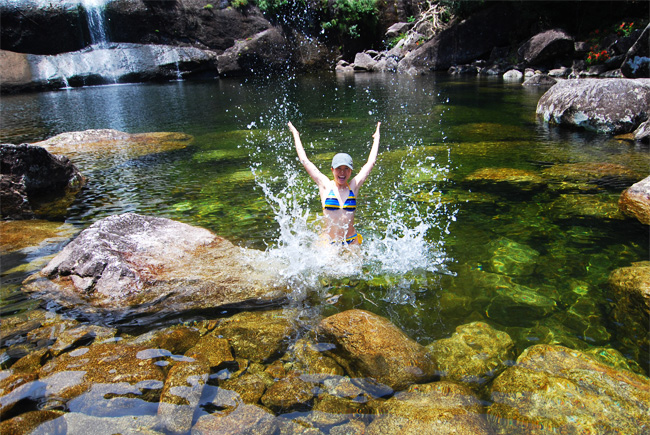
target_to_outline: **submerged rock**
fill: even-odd
[[[538,116],[545,122],[564,126],[579,127],[602,133],[615,134],[629,133],[635,130],[643,121],[647,120],[650,113],[650,79],[617,79],[586,79],[561,81],[549,89],[539,100],[536,111]]]
[[[556,431],[575,433],[608,434],[612,433],[643,434],[648,432],[648,404],[650,400],[650,383],[648,378],[604,364],[581,352],[560,346],[546,345],[537,345],[527,349],[518,359],[516,365],[507,369],[493,383],[491,390],[492,405],[488,409],[488,417],[496,434],[524,433],[529,434],[545,434]]]
[[[621,194],[618,204],[620,210],[626,215],[637,218],[642,223],[646,225],[650,225],[650,176],[649,176],[631,186]]]
[[[42,244],[65,242],[73,236],[77,230],[72,225],[64,223],[33,219],[28,220],[10,221],[0,221],[0,250],[5,253],[21,250],[26,248],[35,247]]]
[[[236,357],[262,362],[282,354],[288,346],[288,339],[296,332],[296,326],[294,320],[294,311],[273,310],[260,312],[243,312],[223,320],[215,329],[212,334],[225,337],[229,340]]]
[[[157,313],[177,313],[183,310],[222,307],[255,307],[276,304],[286,300],[288,290],[280,285],[276,275],[277,268],[261,260],[261,252],[237,247],[207,230],[167,219],[127,213],[102,219],[85,230],[59,253],[43,270],[27,279],[23,287],[23,291],[39,293],[43,298],[56,300],[60,304],[76,307],[90,313],[109,314],[115,318],[128,314]]]
[[[439,370],[443,379],[458,382],[471,386],[480,386],[488,382],[495,377],[508,366],[510,361],[514,359],[514,343],[507,333],[496,330],[484,322],[474,322],[474,323],[458,326],[455,332],[450,338],[439,340],[427,346],[427,348],[436,360]]]
[[[534,272],[539,256],[539,252],[526,245],[504,238],[491,242],[488,248],[491,256],[487,263],[488,269],[492,272],[510,276],[525,276],[530,275]]]
[[[530,171],[511,168],[482,168],[465,177],[465,183],[474,187],[478,187],[492,190],[508,192],[517,191],[531,191],[538,190],[544,187],[546,183],[540,175]]]
[[[44,147],[27,144],[16,145],[6,144],[0,144],[0,195],[2,218],[21,219],[34,217],[35,202],[45,203],[64,196],[69,193],[75,194],[85,183],[85,178],[71,162],[67,157],[51,155]]]
[[[623,165],[612,163],[587,163],[573,163],[557,164],[543,170],[543,175],[552,181],[557,182],[566,182],[591,183],[606,187],[611,187],[615,188],[626,187],[640,180],[643,175],[634,170]]]
[[[446,433],[464,435],[474,435],[491,434],[491,430],[483,414],[483,409],[477,397],[466,387],[449,382],[442,382],[420,385],[413,385],[406,390],[397,394],[377,407],[375,412],[380,415],[367,427],[366,435],[436,435]]]
[[[385,318],[364,310],[352,309],[326,318],[321,321],[318,328],[326,340],[330,340],[337,346],[330,351],[334,359],[353,377],[369,377],[396,390],[401,390],[411,384],[425,382],[433,379],[436,371],[435,365],[425,348],[405,335],[404,332]]]
[[[650,339],[648,333],[648,325],[650,325],[650,261],[635,263],[628,267],[618,268],[611,273],[608,280],[609,286],[613,293],[613,301],[611,315],[624,342],[640,345],[647,351],[650,346]]]
[[[256,405],[241,404],[233,410],[229,412],[216,413],[200,417],[196,423],[192,428],[191,435],[198,435],[229,434],[236,435],[252,434],[259,435],[270,435],[274,434],[277,427],[277,422],[274,415],[266,409]]]
[[[193,140],[193,136],[187,134],[175,132],[153,132],[132,134],[110,129],[92,129],[83,131],[62,133],[45,140],[33,144],[44,148],[55,155],[65,155],[74,161],[84,160],[84,156],[91,156],[94,160],[115,156],[122,159],[139,157],[144,155],[182,149],[191,144]]]

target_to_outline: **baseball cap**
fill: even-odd
[[[351,169],[353,169],[353,162],[351,156],[345,153],[339,153],[334,156],[334,158],[333,156],[331,168],[336,168],[340,166],[346,166],[350,168]]]

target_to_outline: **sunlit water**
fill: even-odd
[[[566,189],[499,190],[482,188],[467,182],[467,176],[482,168],[515,168],[539,174],[556,163],[616,163],[646,175],[648,171],[648,148],[588,133],[548,129],[535,120],[535,106],[543,91],[485,79],[453,80],[446,76],[357,75],[340,77],[326,74],[278,79],[223,79],[218,81],[96,87],[2,97],[0,140],[12,143],[41,140],[62,132],[109,128],[128,132],[175,131],[191,134],[196,139],[188,149],[136,158],[119,155],[76,162],[90,181],[63,217],[59,217],[78,231],[106,216],[127,212],[166,217],[208,228],[242,246],[264,250],[269,259],[283,263],[282,278],[294,288],[296,304],[320,317],[357,306],[386,316],[423,344],[449,336],[458,325],[481,319],[510,333],[520,350],[537,343],[553,341],[574,347],[612,346],[642,367],[647,367],[647,355],[633,343],[621,342],[607,315],[612,303],[606,282],[610,271],[648,258],[648,229],[634,220],[603,216],[590,209],[614,209],[623,186],[617,182],[593,185],[594,190]],[[367,158],[376,122],[383,122],[378,163],[361,191],[355,224],[365,240],[360,249],[317,248],[320,206],[316,187],[299,164],[286,123],[290,120],[299,129],[309,157],[327,174],[333,153],[350,152],[358,166]],[[539,319],[495,317],[482,282],[497,276],[557,301],[555,314]],[[62,246],[61,242],[3,255],[3,316],[36,307],[19,292],[19,282]],[[577,297],[587,295],[595,308],[584,321],[566,323],[566,317]],[[524,254],[525,273],[508,263],[499,269],[499,254]]]

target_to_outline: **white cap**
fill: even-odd
[[[346,166],[350,168],[351,169],[353,169],[353,162],[351,156],[345,153],[339,153],[334,156],[334,158],[333,156],[331,168],[336,168],[340,166]]]

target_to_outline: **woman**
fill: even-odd
[[[374,166],[377,157],[380,137],[380,122],[377,123],[376,131],[373,135],[374,141],[367,161],[355,177],[350,180],[353,168],[352,158],[348,154],[342,153],[337,154],[333,157],[331,168],[333,176],[332,181],[318,169],[307,157],[300,139],[299,131],[289,121],[288,126],[293,135],[296,149],[300,161],[309,175],[318,186],[326,222],[325,235],[329,237],[331,244],[360,245],[363,239],[354,229],[354,216],[356,208],[356,198],[360,189]]]

